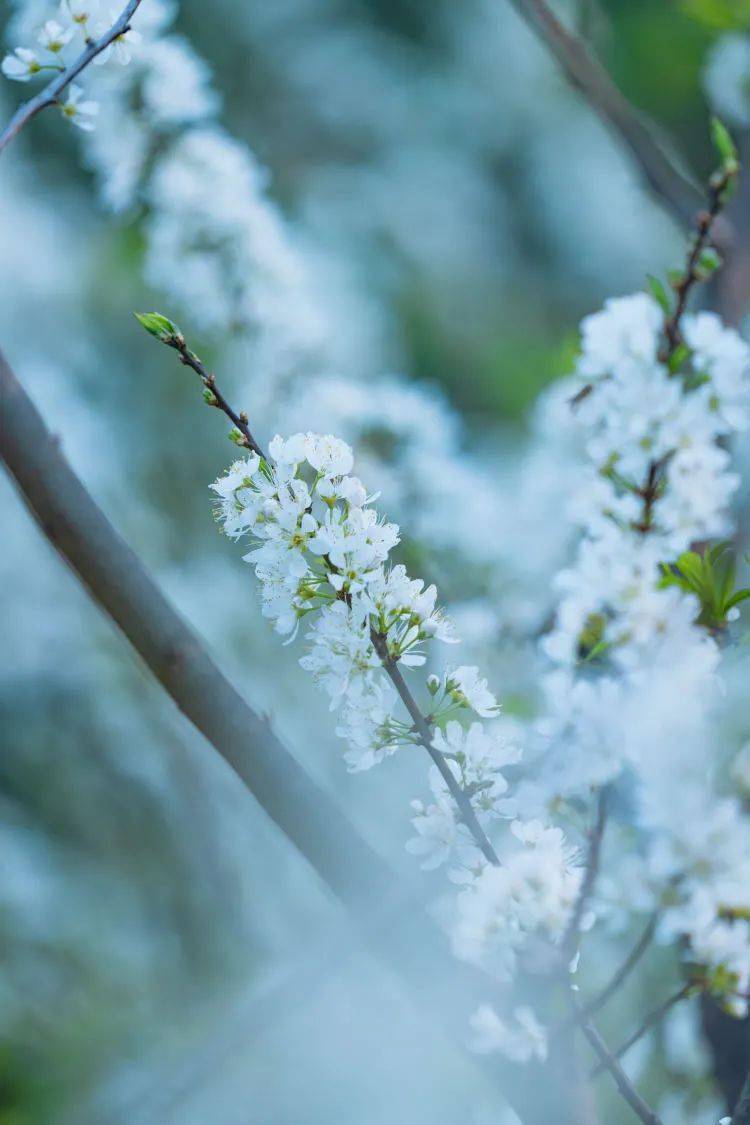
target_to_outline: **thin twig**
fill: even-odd
[[[611,1075],[619,1092],[645,1125],[663,1125],[660,1118],[640,1095],[615,1057],[609,1049],[600,1034],[586,1016],[574,995],[571,994],[571,1002],[576,1012],[577,1023],[603,1066]]]
[[[619,136],[631,153],[648,186],[680,223],[687,222],[700,203],[699,193],[693,182],[679,170],[654,137],[652,129],[626,99],[603,67],[580,38],[564,26],[544,0],[509,0],[513,7],[544,43],[560,64],[571,84],[581,92],[597,115]]]
[[[585,909],[593,892],[600,866],[602,842],[606,824],[608,791],[604,786],[598,795],[596,820],[589,836],[589,843],[584,876],[578,896],[561,945],[563,956],[568,961],[574,956],[580,933],[580,928]]]
[[[233,423],[243,436],[245,447],[250,449],[259,456],[267,459],[265,454],[256,441],[249,428],[247,415],[236,413],[223,395],[216,384],[215,376],[210,373],[198,356],[188,348],[183,337],[178,335],[175,339],[174,346],[178,353],[181,362],[196,372],[200,377],[205,387],[214,398],[208,400],[210,404],[221,410]]]
[[[686,310],[689,297],[692,290],[702,277],[699,267],[703,253],[710,246],[713,226],[725,204],[727,189],[737,173],[736,169],[725,169],[710,180],[708,206],[698,214],[696,231],[683,276],[674,286],[677,297],[675,309],[665,322],[666,345],[659,359],[667,363],[671,360],[682,341],[681,332],[681,322]]]
[[[669,366],[683,343],[681,327],[691,293],[697,283],[706,276],[701,269],[701,258],[711,244],[712,231],[716,220],[723,209],[730,184],[737,174],[737,167],[725,167],[709,180],[708,206],[696,216],[696,231],[690,247],[684,272],[673,285],[676,301],[673,311],[664,318],[664,344],[659,353],[660,362]],[[654,512],[663,484],[663,475],[668,459],[663,458],[649,461],[644,482],[635,493],[642,499],[640,517],[632,526],[643,535],[649,534],[654,528]]]
[[[499,865],[499,860],[495,851],[478,821],[469,797],[458,783],[451,771],[443,754],[432,745],[432,731],[430,725],[414,699],[395,660],[390,656],[387,646],[387,638],[383,635],[371,629],[371,639],[383,666],[412,719],[416,732],[452,795],[459,809],[463,820],[488,861],[494,865]]]
[[[695,986],[692,982],[688,982],[675,993],[649,1013],[638,1028],[615,1050],[614,1054],[617,1059],[621,1059],[644,1035],[660,1022],[673,1007],[692,992]],[[595,1079],[606,1069],[601,1062],[590,1071],[590,1078]]]
[[[74,62],[60,73],[33,97],[22,104],[17,110],[0,135],[0,153],[10,143],[32,118],[45,109],[57,103],[61,94],[72,81],[100,54],[118,38],[130,31],[130,22],[142,0],[130,0],[117,20],[99,39],[87,42],[85,48]]]
[[[598,995],[583,1005],[583,1011],[588,1016],[592,1015],[599,1011],[619,989],[645,953],[654,937],[660,916],[660,912],[656,909],[652,914],[640,937],[633,948],[607,984]]]
[[[463,821],[487,860],[494,865],[499,865],[497,854],[477,818],[470,799],[453,774],[443,754],[432,745],[433,736],[431,726],[416,702],[395,660],[388,649],[386,636],[371,628],[370,635],[375,651],[411,718],[418,738],[439,771],[460,812]],[[234,410],[218,387],[215,376],[187,345],[183,335],[179,334],[162,336],[162,341],[177,351],[180,361],[197,373],[208,393],[207,402],[224,413],[239,432],[237,444],[250,449],[265,460],[267,456],[251,432],[247,415]]]

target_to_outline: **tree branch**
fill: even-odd
[[[19,107],[0,135],[0,153],[10,143],[32,118],[45,109],[57,103],[61,94],[72,81],[100,54],[112,43],[130,29],[130,22],[142,0],[129,0],[122,13],[112,26],[97,40],[87,42],[85,48],[74,62],[59,74],[34,96]]]
[[[714,224],[724,207],[728,188],[737,175],[738,168],[725,168],[709,182],[708,206],[699,212],[697,219],[697,228],[682,277],[674,286],[677,298],[674,312],[665,320],[665,347],[660,359],[668,364],[682,342],[681,323],[686,310],[690,294],[697,283],[702,280],[700,265],[702,255],[710,246]]]
[[[387,870],[353,831],[349,823],[323,791],[316,786],[276,738],[266,722],[257,715],[226,680],[194,634],[167,601],[130,547],[121,539],[66,462],[55,440],[0,352],[0,456],[47,538],[79,577],[97,603],[116,624],[182,712],[212,744],[272,818],[347,905],[360,905],[374,892],[385,893],[389,879]]]
[[[608,791],[604,786],[598,795],[596,821],[590,833],[585,873],[575,905],[561,944],[564,959],[569,960],[574,956],[580,933],[581,921],[587,904],[593,892],[600,866],[601,848],[606,824]]]
[[[651,128],[635,110],[614,83],[607,72],[581,40],[563,25],[544,0],[509,0],[514,9],[538,36],[561,65],[570,83],[581,92],[595,112],[621,140],[630,152],[646,183],[677,221],[685,224],[700,204],[700,194],[693,182],[677,168],[655,139]]]
[[[648,948],[655,934],[660,914],[658,910],[653,912],[644,930],[635,945],[622,964],[616,971],[607,985],[603,988],[599,994],[583,1006],[583,1010],[588,1017],[599,1011],[618,990],[636,966]]]
[[[611,1075],[619,1092],[645,1125],[664,1125],[659,1117],[638,1093],[625,1072],[596,1029],[590,1022],[574,996],[570,998],[576,1013],[577,1022],[587,1040],[598,1057],[602,1065]]]
[[[691,981],[684,985],[674,994],[650,1012],[645,1018],[641,1024],[614,1052],[615,1058],[620,1059],[649,1031],[660,1022],[673,1006],[688,996],[695,986]],[[601,1062],[590,1072],[590,1078],[595,1079],[606,1069]]]

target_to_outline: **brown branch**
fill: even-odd
[[[605,1069],[609,1072],[620,1094],[645,1125],[663,1125],[662,1121],[637,1091],[616,1058],[609,1049],[597,1030],[588,1019],[575,997],[571,995],[571,1002],[576,1012],[576,1020],[584,1035]]]
[[[688,982],[675,993],[649,1013],[640,1025],[614,1052],[615,1058],[620,1059],[649,1031],[661,1021],[675,1005],[688,996],[695,987],[692,982]],[[601,1062],[590,1072],[590,1078],[595,1079],[606,1069]]]
[[[387,638],[371,629],[371,639],[383,666],[412,719],[416,732],[444,781],[459,809],[461,817],[488,861],[497,867],[500,863],[495,851],[478,821],[469,797],[456,780],[448,765],[444,755],[432,745],[433,734],[430,725],[418,706],[402,675],[397,663],[388,653]]]
[[[571,84],[580,91],[596,114],[620,139],[631,154],[647,185],[679,223],[685,223],[700,204],[699,192],[693,182],[679,170],[654,137],[652,128],[627,100],[583,41],[563,25],[544,0],[509,0],[514,9],[539,37],[560,64]]]
[[[475,814],[469,795],[464,791],[454,776],[443,754],[432,745],[433,736],[431,727],[415,700],[395,660],[388,650],[387,637],[371,629],[370,634],[373,646],[386,672],[412,719],[417,736],[439,771],[460,812],[461,817],[487,860],[494,865],[500,864],[497,855]],[[207,393],[207,403],[220,410],[228,417],[239,432],[237,444],[250,449],[265,460],[267,456],[250,431],[248,416],[233,409],[219,388],[214,374],[209,371],[197,355],[188,348],[184,336],[169,321],[170,331],[157,337],[178,353],[180,361],[198,374]]]
[[[588,1016],[592,1015],[599,1011],[619,989],[644,955],[654,937],[660,915],[658,911],[654,911],[640,937],[622,964],[616,971],[607,985],[603,988],[599,994],[583,1006],[584,1013]]]
[[[728,188],[737,175],[737,167],[725,168],[710,179],[709,188],[708,207],[698,213],[696,231],[683,275],[674,286],[677,299],[674,311],[665,321],[666,346],[659,358],[667,364],[671,359],[682,342],[681,331],[681,321],[686,311],[689,298],[694,286],[705,277],[699,269],[702,255],[710,247],[713,227],[725,204]]]
[[[696,284],[705,279],[706,274],[701,265],[703,254],[710,247],[714,225],[725,204],[729,188],[739,171],[739,166],[733,162],[729,167],[725,164],[709,181],[708,206],[696,215],[696,228],[683,274],[672,284],[676,297],[674,310],[664,318],[664,344],[659,353],[660,362],[670,367],[672,359],[679,359],[678,352],[683,343],[681,329],[682,321],[687,309],[689,298]],[[644,535],[650,534],[654,526],[654,513],[663,483],[663,473],[669,457],[649,462],[644,482],[636,491],[642,502],[639,519],[633,523],[633,529]]]
[[[597,811],[595,823],[589,835],[589,841],[584,878],[570,919],[561,944],[563,956],[568,962],[574,955],[580,934],[581,921],[587,904],[593,892],[600,866],[601,850],[606,823],[608,791],[605,786],[599,793],[597,804]]]
[[[85,48],[74,62],[60,73],[33,97],[19,107],[0,135],[0,153],[11,142],[32,118],[45,109],[57,103],[61,94],[74,79],[99,55],[118,38],[130,31],[130,22],[142,0],[130,0],[117,20],[100,38],[94,41],[87,41]]]

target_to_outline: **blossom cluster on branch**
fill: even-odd
[[[397,525],[380,519],[363,484],[352,475],[353,453],[345,443],[333,437],[302,433],[271,441],[268,461],[256,453],[236,462],[213,486],[222,527],[231,538],[249,534],[257,543],[246,557],[260,582],[264,614],[274,621],[276,630],[292,639],[303,619],[307,622],[308,651],[300,661],[322,687],[339,716],[337,731],[349,743],[345,757],[352,770],[368,769],[400,747],[421,744],[424,736],[419,723],[400,703],[388,669],[422,667],[430,641],[456,642],[453,628],[436,603],[436,588],[409,577],[403,564],[390,565],[387,558],[400,539]],[[488,861],[436,765],[430,768],[431,802],[412,804],[417,835],[408,846],[428,869],[450,862],[452,879],[462,884],[455,950],[507,980],[514,970],[517,954],[533,938],[557,943],[562,937],[580,885],[581,872],[558,829],[515,819],[515,805],[502,770],[520,756],[491,724],[500,708],[475,666],[447,666],[440,675],[431,672],[423,684],[424,712],[432,745],[469,801],[481,827],[499,845],[500,866]]]
[[[83,49],[93,44],[113,27],[117,19],[117,12],[103,11],[99,0],[61,0],[58,9],[50,7],[47,18],[40,22],[37,11],[32,15],[36,26],[33,34],[34,46],[18,46],[3,58],[0,68],[8,79],[26,83],[38,78],[47,78],[55,74],[63,74]],[[93,131],[100,106],[98,102],[85,96],[84,87],[72,82],[58,102],[63,117],[85,132]],[[124,66],[131,61],[132,49],[140,40],[140,32],[128,26],[92,59],[94,66],[101,66],[113,57]],[[31,33],[31,26],[24,29],[27,34]]]
[[[585,452],[585,464],[569,502],[570,518],[582,531],[575,559],[555,579],[560,598],[553,626],[540,643],[554,669],[545,678],[547,709],[536,729],[543,755],[535,793],[529,785],[529,799],[549,803],[573,799],[619,779],[634,778],[637,786],[636,821],[641,831],[641,907],[663,904],[662,935],[688,939],[693,972],[738,1015],[746,1013],[750,968],[750,864],[750,830],[739,799],[725,794],[711,767],[711,711],[720,699],[720,647],[746,593],[732,589],[733,569],[721,563],[721,550],[705,555],[708,578],[726,586],[720,613],[702,601],[708,591],[692,579],[701,563],[692,546],[732,533],[729,504],[740,480],[730,467],[727,439],[748,425],[750,348],[711,312],[681,317],[679,345],[670,351],[666,331],[671,310],[648,293],[608,301],[604,311],[584,319],[577,373],[568,383],[568,424]],[[674,763],[680,763],[680,798],[674,801]]]

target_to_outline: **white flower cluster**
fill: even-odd
[[[454,947],[458,957],[478,964],[501,979],[510,979],[515,971],[519,948],[529,953],[529,934],[557,943],[562,939],[580,890],[582,869],[574,865],[574,859],[559,828],[545,828],[539,821],[515,822],[510,827],[517,846],[506,850],[501,866],[485,866],[473,884],[459,895],[459,917],[454,936]]]
[[[98,0],[61,0],[58,10],[51,9],[49,17],[36,29],[36,47],[19,46],[3,58],[1,69],[6,77],[16,81],[27,82],[38,77],[42,78],[64,71],[86,44],[99,38],[113,26],[119,15],[118,11],[103,12]],[[83,87],[71,82],[59,104],[60,110],[66,119],[85,132],[92,131],[99,108],[98,102],[85,97]],[[94,65],[103,65],[111,56],[124,65],[130,63],[132,47],[140,41],[140,32],[131,28],[119,36],[94,58]]]
[[[345,757],[351,770],[368,769],[402,745],[424,743],[424,726],[429,730],[430,746],[446,767],[500,856],[500,866],[492,865],[465,820],[443,775],[434,765],[431,772],[432,803],[413,802],[415,837],[407,847],[430,869],[451,862],[451,879],[462,884],[454,942],[458,955],[487,964],[499,978],[508,979],[520,957],[536,946],[548,948],[559,942],[574,905],[582,877],[559,830],[517,820],[503,769],[520,757],[492,724],[500,711],[496,699],[474,666],[447,667],[441,675],[429,674],[423,688],[429,711],[421,725],[402,693],[403,715],[397,710],[400,667],[421,667],[426,661],[425,647],[433,640],[456,643],[453,628],[436,604],[436,588],[410,578],[402,565],[389,565],[389,554],[399,541],[399,527],[380,518],[359,478],[352,476],[353,456],[350,447],[338,439],[308,432],[271,441],[269,461],[253,453],[234,463],[212,487],[217,497],[217,515],[228,536],[250,535],[255,545],[244,558],[253,565],[260,584],[264,613],[291,641],[304,617],[309,619],[308,650],[300,662],[322,687],[340,716],[337,731],[349,744]],[[487,721],[459,721],[468,711]]]
[[[261,326],[265,339],[278,342],[274,349],[292,354],[276,355],[276,362],[292,362],[297,351],[312,350],[320,330],[313,305],[302,298],[305,282],[300,258],[295,254],[279,213],[266,195],[268,177],[249,151],[212,125],[189,129],[176,139],[159,161],[145,191],[148,205],[146,272],[148,279],[178,302],[195,310],[196,320],[203,329],[249,331]],[[290,317],[289,300],[293,301],[294,318]]]
[[[650,842],[649,873],[655,893],[672,886],[663,932],[690,938],[690,958],[706,968],[712,986],[740,1011],[750,968],[750,945],[744,917],[750,905],[746,857],[750,839],[738,801],[721,802],[711,784],[709,708],[715,703],[719,649],[715,636],[699,622],[699,598],[670,582],[668,568],[691,546],[729,532],[728,505],[738,484],[725,447],[728,438],[747,425],[750,348],[712,313],[683,316],[679,342],[670,348],[665,333],[665,315],[657,301],[644,293],[608,301],[603,311],[584,320],[577,374],[570,384],[570,424],[586,456],[581,481],[570,500],[569,513],[582,532],[576,558],[555,580],[560,599],[553,627],[543,639],[541,648],[555,666],[545,681],[548,710],[538,729],[545,752],[541,803],[588,792],[629,770],[638,777],[638,821]],[[674,762],[680,761],[680,801],[674,803]]]
[[[571,500],[571,513],[584,532],[575,565],[559,574],[556,584],[562,596],[554,628],[544,640],[545,653],[560,666],[570,668],[598,649],[619,669],[642,668],[644,655],[666,657],[665,646],[679,647],[688,636],[705,648],[706,638],[693,625],[697,606],[681,592],[664,586],[660,564],[671,562],[694,543],[721,536],[729,530],[728,506],[739,480],[729,469],[730,455],[718,443],[746,425],[750,351],[742,339],[710,312],[682,318],[682,366],[673,373],[663,353],[664,314],[655,300],[645,294],[609,301],[604,311],[585,319],[582,326],[583,351],[578,366],[578,401],[571,404],[571,423],[578,433],[588,461],[581,485]]]

